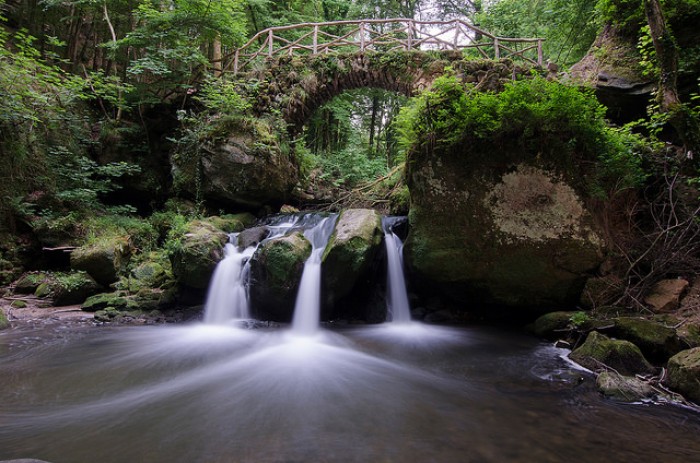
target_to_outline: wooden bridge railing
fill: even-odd
[[[536,65],[542,65],[542,38],[511,38],[497,37],[462,20],[442,21],[420,21],[409,19],[368,19],[364,20],[307,23],[269,28],[259,32],[246,43],[223,59],[222,70],[236,73],[244,71],[261,58],[270,58],[282,56],[328,54],[338,51],[350,52],[406,50],[475,50],[480,57],[494,59],[509,58]]]

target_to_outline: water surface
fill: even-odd
[[[562,359],[563,352],[522,333],[481,327],[447,328],[408,323],[321,330],[313,336],[296,336],[287,329],[242,329],[232,326],[74,327],[58,324],[14,329],[0,334],[0,459],[37,458],[53,462],[409,462],[597,462],[601,461],[678,462],[700,461],[700,418],[694,412],[671,406],[619,404],[602,398],[596,391],[593,378]]]

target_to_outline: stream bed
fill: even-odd
[[[597,462],[601,461],[668,462],[700,461],[700,417],[696,412],[671,405],[621,404],[599,396],[593,376],[566,361],[565,352],[521,332],[487,327],[437,327],[418,323],[325,327],[312,336],[297,336],[285,328],[242,329],[237,327],[194,324],[174,326],[80,326],[57,322],[12,328],[0,334],[0,459],[35,458],[55,463],[114,462],[289,462]]]

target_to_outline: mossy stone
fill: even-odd
[[[217,264],[223,258],[223,248],[228,239],[228,234],[207,221],[201,220],[196,220],[187,224],[185,234],[175,238],[176,242],[170,258],[174,275],[179,283],[186,286],[203,289],[207,287],[212,274]]]
[[[639,373],[654,373],[654,368],[644,357],[638,347],[629,341],[615,340],[593,330],[587,337],[584,343],[569,354],[572,360],[589,369],[596,370],[611,368],[623,375],[633,375]]]
[[[246,228],[252,226],[257,220],[251,213],[241,213],[239,214],[227,214],[225,215],[208,217],[207,220],[216,227],[228,233],[240,232]]]
[[[28,306],[27,302],[22,300],[15,300],[9,305],[13,308],[17,308],[20,309],[25,308]]]
[[[677,353],[682,349],[681,342],[674,329],[666,326],[658,322],[646,319],[627,317],[622,317],[615,320],[615,327],[613,333],[616,337],[627,340],[637,345],[645,356],[647,358],[654,362],[663,363],[669,358]]]
[[[571,318],[577,312],[569,311],[558,311],[545,314],[537,318],[532,327],[532,331],[538,336],[550,339],[556,339],[561,337],[564,332],[571,329]]]
[[[290,235],[269,241],[258,248],[251,260],[251,277],[254,283],[251,288],[251,302],[259,318],[283,321],[290,320],[305,262],[311,254],[312,246],[302,233],[297,232]]]
[[[672,357],[668,362],[668,369],[667,384],[673,389],[679,392],[689,399],[700,404],[700,347],[694,348],[682,351]]]
[[[1,308],[0,311],[0,330],[4,329],[9,328],[10,324],[3,310]]]
[[[128,260],[130,252],[130,246],[126,237],[119,236],[103,238],[98,242],[93,244],[86,245],[74,250],[70,255],[71,269],[85,271],[100,284],[106,286],[117,281],[119,272],[124,268]]]
[[[89,312],[95,312],[106,308],[111,307],[117,310],[124,310],[130,307],[130,300],[125,296],[118,293],[104,293],[89,297],[82,303],[81,310]]]
[[[347,209],[340,214],[334,232],[330,238],[322,259],[323,265],[323,281],[327,296],[330,301],[334,302],[352,293],[358,283],[364,278],[380,247],[382,241],[381,216],[373,210],[365,209]]]
[[[597,376],[596,383],[600,391],[606,396],[620,401],[631,402],[635,402],[652,397],[655,392],[649,384],[634,377],[621,375],[614,372],[604,371]]]
[[[51,289],[51,285],[49,281],[45,281],[38,286],[34,292],[34,296],[42,298],[49,297],[52,293]]]
[[[47,282],[50,278],[50,274],[46,272],[32,272],[23,274],[14,284],[14,292],[20,294],[33,294],[41,284]]]

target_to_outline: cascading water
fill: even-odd
[[[335,227],[337,216],[331,216],[322,219],[317,225],[305,231],[304,235],[310,242],[312,246],[311,254],[305,263],[296,300],[292,325],[292,332],[301,335],[312,335],[317,331],[320,321],[321,264],[322,256],[331,235]]]
[[[251,318],[247,287],[249,272],[249,260],[257,246],[251,246],[241,251],[234,243],[237,241],[237,234],[231,234],[230,242],[225,245],[224,252],[225,258],[217,265],[210,284],[204,311],[204,322],[208,324],[222,324],[230,321]]]
[[[388,269],[387,276],[388,295],[387,296],[387,320],[396,323],[411,323],[411,318],[410,309],[403,270],[403,259],[402,254],[403,248],[403,244],[400,238],[391,230],[402,217],[384,217],[382,221],[382,225],[385,237]]]

